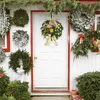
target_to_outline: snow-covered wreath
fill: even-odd
[[[72,27],[74,31],[79,32],[85,33],[87,30],[91,28],[94,23],[94,15],[88,12],[87,9],[81,8],[77,8],[79,9],[71,10],[70,13],[70,18],[69,16],[71,27]]]
[[[11,25],[10,21],[11,22],[10,12],[9,9],[3,7],[2,9],[1,7],[0,14],[0,35],[5,36],[10,29]]]
[[[28,36],[27,31],[20,30],[16,30],[13,34],[13,40],[17,46],[21,47],[26,46],[27,42],[28,44],[29,38],[29,34]]]
[[[1,46],[0,48],[0,63],[1,63],[5,60],[6,56],[4,51],[3,50]]]

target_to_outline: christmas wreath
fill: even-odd
[[[1,63],[5,60],[6,56],[4,51],[3,50],[1,46],[0,48],[0,63]]]
[[[17,30],[17,31],[13,33],[13,40],[15,43],[17,45],[21,47],[26,45],[28,43],[29,39],[29,34],[28,36],[27,31],[19,30]]]
[[[17,69],[21,67],[21,65],[24,71],[24,73],[28,73],[30,70],[31,60],[29,55],[28,52],[27,52],[23,50],[21,51],[22,50],[18,50],[14,53],[11,53],[10,55],[9,68],[12,68],[16,73],[17,71]],[[20,60],[22,62],[20,65]]]
[[[59,22],[55,20],[51,19],[52,20],[47,20],[43,23],[41,28],[41,32],[44,37],[45,39],[46,37],[46,41],[45,45],[49,45],[51,42],[52,41],[56,46],[57,44],[56,40],[62,35],[62,33],[63,27],[60,22]]]
[[[3,7],[0,11],[0,35],[5,36],[10,29],[11,25],[11,19],[9,9]]]
[[[79,33],[79,32],[86,33],[88,29],[90,29],[94,23],[94,17],[95,19],[94,14],[89,13],[89,11],[87,11],[87,9],[80,7],[82,8],[78,8],[70,11],[70,18],[69,16],[71,26],[73,29],[75,31]]]
[[[23,27],[28,23],[29,19],[27,12],[23,9],[18,9],[20,10],[16,10],[14,13],[13,22],[14,25]]]
[[[89,50],[92,51],[97,50],[95,51],[100,51],[100,32],[91,30],[89,30],[85,33],[87,34],[78,34],[78,37],[76,41],[73,45],[71,49],[75,55],[76,59],[77,58],[80,56],[88,56],[88,52]]]

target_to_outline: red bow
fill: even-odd
[[[80,39],[80,44],[84,43],[83,42],[84,36],[84,34],[78,34],[78,38]]]
[[[79,38],[84,38],[84,34],[78,34],[78,38],[81,39]]]
[[[0,74],[0,78],[4,76],[4,74]]]

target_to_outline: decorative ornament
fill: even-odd
[[[17,46],[21,47],[26,46],[27,42],[28,44],[29,38],[29,34],[28,36],[27,31],[19,30],[17,30],[17,31],[13,33],[13,40]]]
[[[10,13],[8,13],[9,11],[7,8],[3,7],[2,9],[1,7],[0,16],[0,35],[5,36],[10,29],[11,27],[11,20]]]
[[[28,25],[29,19],[29,17],[27,13],[24,9],[18,9],[20,10],[16,10],[14,13],[13,22],[14,25],[24,27],[27,23]]]
[[[88,11],[86,11],[88,10],[82,7],[80,8],[76,8],[78,9],[72,10],[70,11],[70,15],[69,19],[70,17],[70,22],[71,26],[73,29],[75,31],[79,33],[79,32],[86,33],[89,28],[90,30],[93,25],[94,23],[95,18],[94,20],[95,16],[94,18],[94,13],[92,14]]]
[[[19,72],[17,73],[22,73],[23,71],[21,70],[24,70],[24,74],[28,73],[30,71],[31,59],[28,53],[29,52],[27,52],[23,50],[21,51],[22,50],[18,50],[14,53],[11,53],[10,55],[9,68],[12,68],[16,73]],[[22,64],[20,62],[21,60]],[[21,68],[23,69],[20,69]]]
[[[0,63],[1,63],[5,60],[6,56],[4,51],[3,50],[1,46],[0,48]]]
[[[63,27],[60,22],[59,22],[55,20],[51,19],[52,20],[47,20],[43,23],[41,28],[41,32],[44,37],[45,39],[46,37],[46,41],[45,45],[49,45],[51,42],[51,41],[56,45],[58,45],[56,41],[62,34]]]

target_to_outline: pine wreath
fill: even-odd
[[[17,31],[13,33],[13,40],[15,43],[17,45],[21,47],[26,45],[27,44],[29,39],[29,34],[28,36],[27,31],[19,30],[15,30]]]
[[[15,11],[14,13],[13,22],[14,25],[23,27],[28,23],[29,19],[29,17],[26,11],[26,10],[20,8],[20,9]]]
[[[89,46],[90,40],[86,38],[87,37],[82,34],[79,34],[77,39],[73,45],[71,49],[73,52],[75,56],[74,57],[74,58],[78,58],[80,56],[88,56],[88,52],[90,48],[90,44]],[[79,37],[79,35],[80,35],[80,36]]]
[[[73,52],[75,56],[73,57],[78,58],[80,56],[88,56],[88,51],[90,50],[91,51],[95,51],[96,49],[96,52],[100,51],[100,32],[91,30],[89,30],[85,33],[87,34],[78,34],[78,38],[77,39],[71,48],[71,49]]]
[[[5,60],[6,56],[5,52],[3,50],[1,46],[0,48],[0,63],[1,63]]]
[[[31,60],[29,55],[28,52],[27,52],[23,50],[21,51],[22,50],[18,50],[14,53],[11,53],[10,55],[9,68],[11,68],[16,72],[17,72],[17,68],[20,68],[20,60],[22,60],[23,67],[24,73],[28,73],[30,70]]]
[[[86,33],[88,29],[89,29],[93,26],[94,22],[94,17],[95,19],[94,14],[93,12],[93,14],[88,11],[86,11],[88,10],[82,7],[80,8],[78,8],[70,11],[70,18],[69,16],[71,26],[73,29],[75,31],[79,33],[79,32]]]
[[[52,40],[56,46],[57,44],[56,40],[62,35],[63,25],[62,27],[61,23],[56,20],[50,19],[52,20],[47,20],[43,23],[41,28],[41,32],[44,37],[45,39],[46,37],[46,41],[45,45],[48,45]]]

